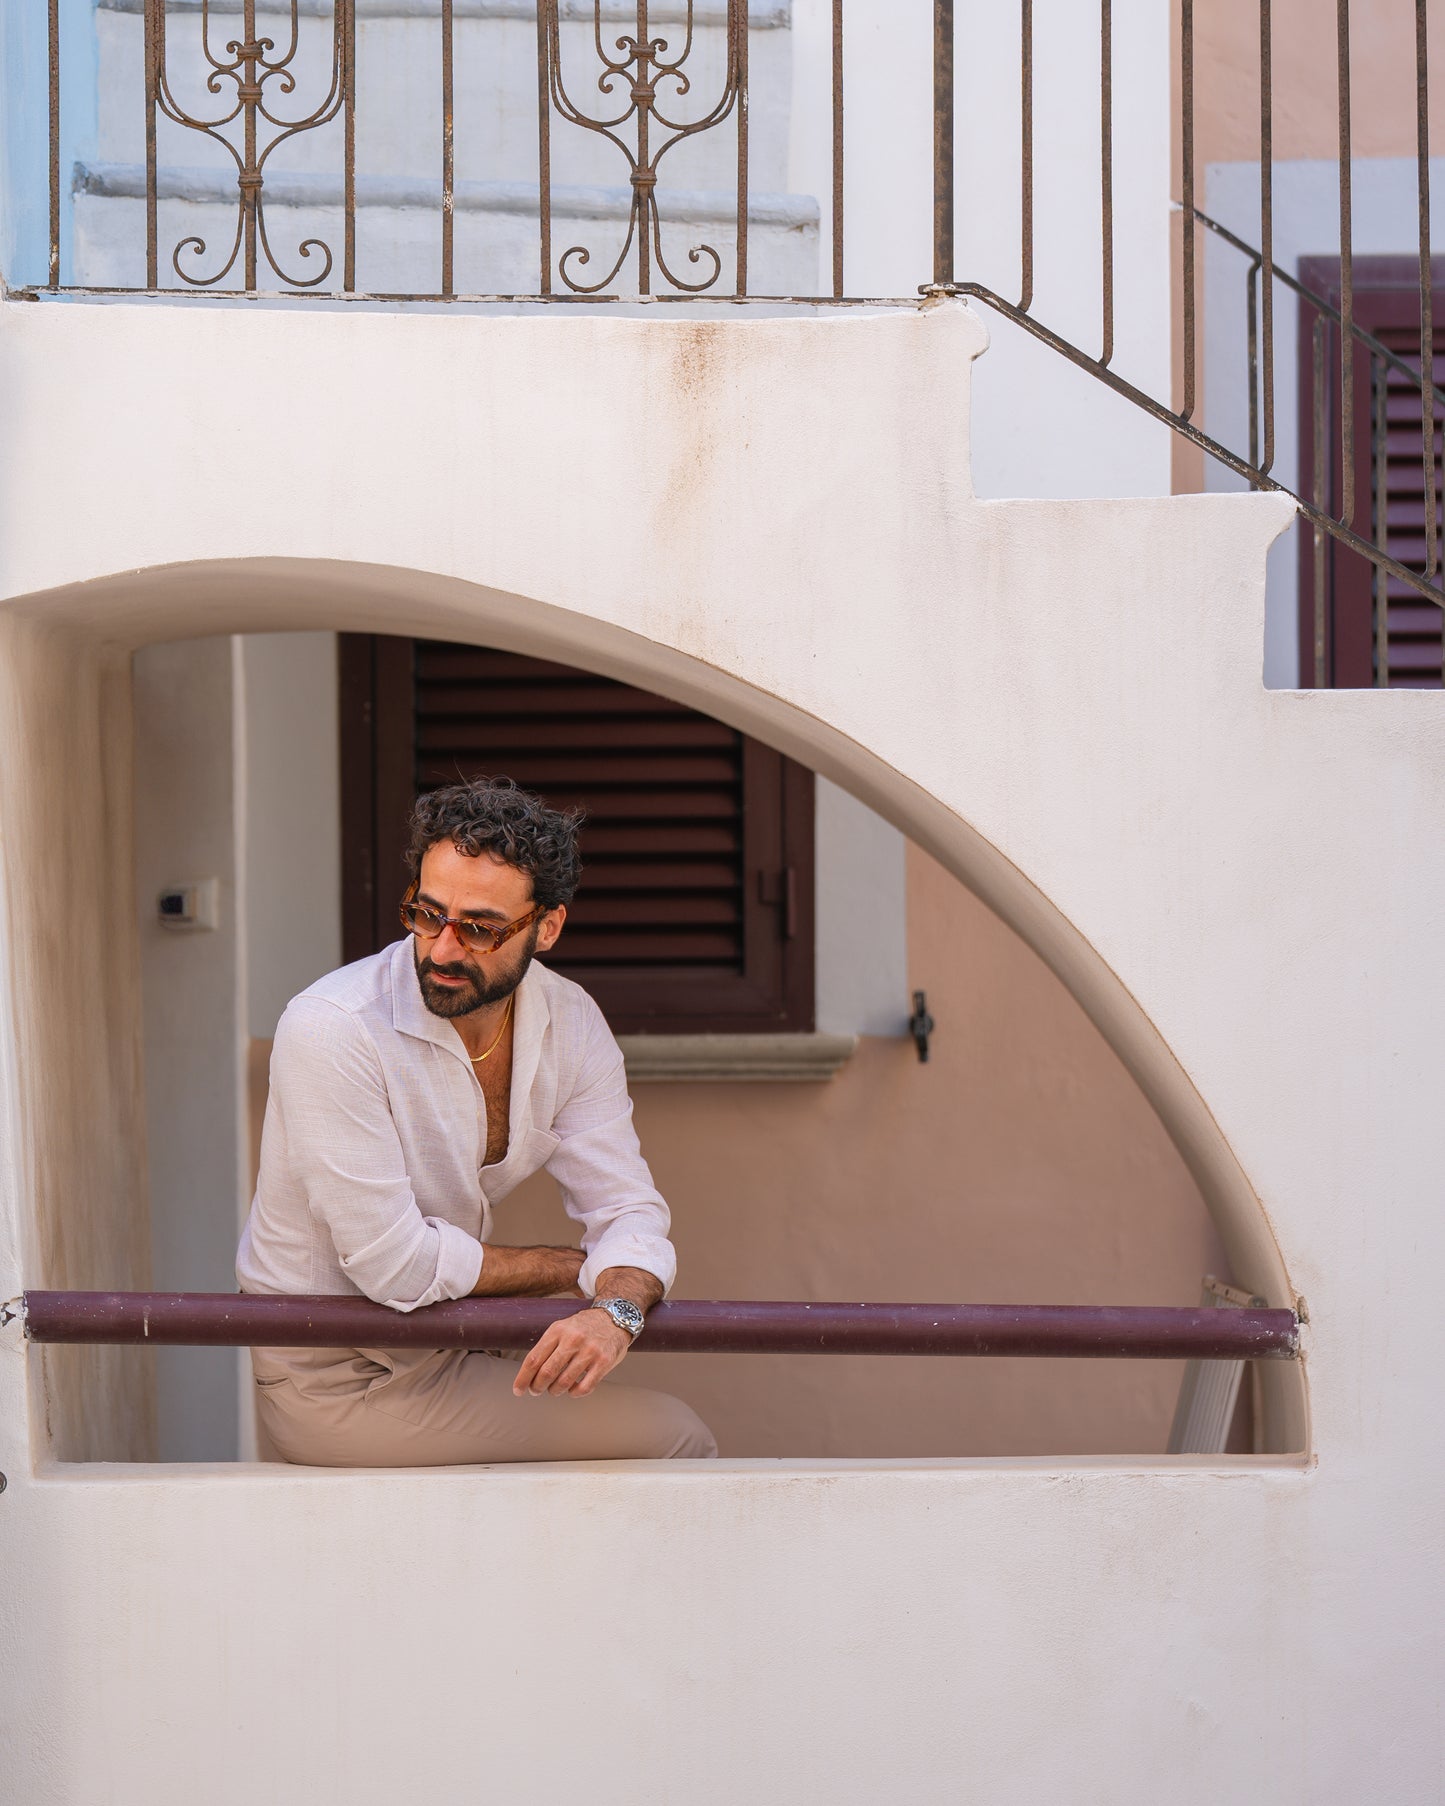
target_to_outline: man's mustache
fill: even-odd
[[[439,965],[429,957],[423,959],[420,968],[420,973],[423,977],[434,972],[446,976],[460,978],[475,978],[477,975],[474,969],[465,964],[447,965]]]

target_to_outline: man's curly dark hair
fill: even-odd
[[[548,909],[572,901],[582,870],[577,841],[583,811],[557,811],[504,775],[448,785],[418,796],[412,811],[407,862],[414,879],[418,876],[423,855],[433,846],[449,839],[459,853],[474,857],[487,851],[532,876],[534,903]]]

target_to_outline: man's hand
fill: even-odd
[[[544,1394],[584,1397],[626,1356],[632,1339],[606,1312],[588,1307],[550,1326],[528,1354],[514,1382],[514,1395]]]
[[[536,1343],[520,1367],[513,1389],[516,1396],[549,1394],[584,1397],[625,1358],[633,1339],[604,1311],[589,1307],[553,1324]],[[662,1295],[663,1287],[654,1275],[639,1269],[618,1267],[605,1270],[597,1280],[596,1297],[621,1297],[634,1303],[645,1313]]]

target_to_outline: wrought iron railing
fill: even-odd
[[[67,174],[62,156],[61,7],[93,0],[50,0],[49,287],[261,295],[274,292],[449,301],[465,296],[576,302],[632,295],[659,301],[847,302],[871,298],[850,291],[844,156],[846,0],[826,0],[824,193],[792,200],[758,184],[758,51],[792,23],[789,0],[407,0],[392,13],[436,21],[436,66],[425,74],[387,67],[385,34],[361,63],[357,47],[385,0],[97,0],[112,23],[140,17],[137,164]],[[980,280],[974,247],[958,234],[959,48],[974,49],[971,10],[932,0],[932,169],[917,169],[917,188],[932,188],[932,270],[912,272],[921,294],[966,296],[1011,321],[1255,488],[1292,494],[1313,534],[1314,681],[1327,682],[1328,541],[1374,570],[1376,682],[1388,682],[1389,607],[1402,592],[1442,606],[1437,431],[1445,394],[1434,386],[1427,2],[1413,0],[1418,358],[1363,330],[1355,318],[1350,2],[1335,0],[1339,298],[1314,293],[1276,259],[1275,78],[1299,47],[1277,43],[1270,0],[1232,0],[1258,20],[1258,243],[1201,210],[1195,147],[1195,0],[1176,0],[1180,270],[1175,286],[1176,392],[1129,376],[1127,309],[1116,305],[1116,103],[1113,0],[1098,0],[1098,65],[1070,78],[1098,92],[1098,341],[1086,344],[1035,296],[1036,164],[1052,141],[1036,141],[1034,0],[1019,0],[1017,181],[1019,290]],[[1200,243],[1211,234],[1244,257],[1249,335],[1234,379],[1248,390],[1249,432],[1236,443],[1201,415]],[[1377,481],[1359,482],[1355,367],[1368,360],[1372,472],[1387,475],[1386,381],[1414,386],[1419,398],[1423,541],[1418,559],[1398,555]],[[1327,327],[1308,345],[1316,431],[1315,481],[1277,467],[1277,308],[1281,295]],[[71,192],[141,202],[144,273],[110,283],[79,280],[61,230]],[[389,288],[358,271],[368,252],[357,215],[372,203],[434,218],[430,279]],[[406,91],[394,104],[427,135],[425,180],[358,167],[358,129],[394,102],[388,84]],[[458,216],[479,208],[531,246],[505,266],[522,279],[481,289],[459,274]],[[487,182],[459,175],[458,143],[484,126],[529,146],[534,179]],[[812,277],[789,282],[787,260],[760,268],[760,244],[814,231]],[[222,234],[161,229],[173,202],[227,210]],[[481,17],[513,33],[485,71],[459,40]],[[267,203],[293,211],[284,244]],[[1004,157],[993,147],[986,181],[997,184]],[[1338,481],[1323,480],[1328,436]]]
[[[755,193],[752,166],[750,43],[752,32],[786,30],[790,0],[437,0],[396,8],[398,18],[437,19],[434,182],[389,183],[358,171],[358,121],[367,111],[359,91],[358,30],[379,13],[358,0],[99,0],[110,15],[142,15],[144,164],[137,180],[103,176],[89,191],[145,199],[145,288],[251,294],[280,290],[357,294],[358,202],[430,204],[440,225],[434,284],[368,292],[390,299],[456,299],[456,216],[467,197],[458,176],[459,82],[469,71],[457,54],[458,26],[477,19],[523,23],[535,30],[531,159],[536,182],[493,183],[487,200],[535,221],[534,286],[508,287],[506,298],[585,299],[626,292],[655,299],[748,298],[756,291],[751,240],[779,197]],[[672,244],[664,203],[683,146],[727,137],[727,191],[706,195],[703,214],[722,214],[733,243],[726,255],[705,238]],[[62,280],[61,0],[50,0],[50,288],[104,288],[109,284]],[[843,299],[842,114],[842,0],[832,0],[832,299]],[[159,219],[165,200],[215,199],[230,189],[235,229],[228,243],[212,246],[195,233],[167,243]],[[341,213],[337,231],[281,247],[267,223],[268,195],[333,207]],[[567,242],[557,231],[559,215],[617,213],[609,183],[625,189],[612,243]],[[559,183],[555,166],[559,134],[593,145],[589,182]],[[671,189],[684,219],[705,199],[682,182]],[[174,155],[187,142],[208,157],[198,171]],[[298,189],[293,163],[298,156],[313,180]],[[324,139],[327,173],[319,183],[314,163]],[[501,97],[507,109],[520,101],[519,82]],[[388,71],[370,70],[373,94]],[[160,146],[171,127],[170,157]]]

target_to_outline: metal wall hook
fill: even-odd
[[[913,1013],[909,1020],[908,1029],[916,1045],[920,1062],[927,1063],[930,1056],[930,1038],[936,1027],[935,1020],[928,1011],[925,991],[919,990],[913,993]]]

